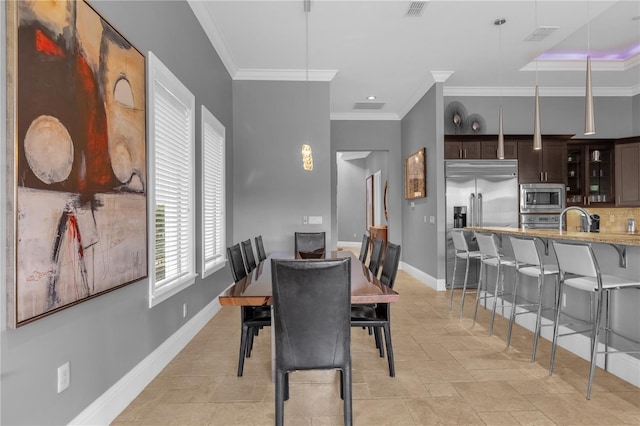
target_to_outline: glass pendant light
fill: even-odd
[[[500,159],[504,159],[504,141],[503,120],[502,97],[502,69],[501,38],[502,25],[507,22],[505,18],[499,18],[494,21],[494,25],[498,26],[499,30],[499,57],[500,61],[499,68],[500,101],[499,110],[499,128],[498,135],[497,158]]]

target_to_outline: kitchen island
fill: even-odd
[[[595,233],[541,229],[528,229],[509,227],[466,227],[466,231],[493,233],[500,237],[503,253],[509,256],[512,249],[509,236],[538,238],[544,246],[544,263],[556,263],[551,241],[559,240],[591,243],[600,268],[602,272],[637,281],[640,276],[640,233],[609,232]],[[610,326],[613,330],[636,341],[640,341],[640,288],[630,288],[612,294]],[[640,355],[624,354],[609,357],[608,371],[640,388]],[[589,320],[591,313],[589,293],[569,288],[565,288],[562,295],[563,311],[568,311],[575,318]],[[590,340],[588,336],[578,334],[569,338],[559,340],[559,345],[587,360],[590,356]],[[506,268],[505,286],[510,287],[514,281],[513,268]],[[517,323],[533,331],[532,317],[525,317]],[[609,345],[617,349],[625,349],[624,344],[613,335]],[[545,306],[553,306],[553,291],[545,294]],[[542,330],[542,337],[551,340],[551,327]],[[548,313],[542,324],[551,324],[551,317]],[[597,365],[604,368],[603,356],[599,356]],[[536,286],[531,284],[529,290]]]

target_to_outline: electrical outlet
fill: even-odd
[[[182,313],[184,319],[185,318],[187,314],[187,305],[185,302],[183,305],[183,309]]]
[[[562,307],[565,308],[566,308],[566,293],[563,293],[562,296]]]
[[[70,366],[69,362],[68,362],[58,368],[57,373],[57,392],[60,393],[66,389],[70,386]]]

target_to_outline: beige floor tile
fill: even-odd
[[[517,420],[518,424],[528,426],[548,426],[556,424],[541,412],[536,410],[537,411],[519,411],[511,412],[510,414],[513,418]]]
[[[426,425],[433,424],[456,425],[482,425],[484,423],[476,413],[466,402],[462,397],[439,397],[441,398],[410,399],[404,401],[411,412],[415,420],[416,424]]]
[[[515,391],[515,389],[505,382],[470,382],[466,383],[458,383],[454,384],[457,390],[474,410],[479,412],[490,411],[502,411],[531,410],[536,408],[526,399]]]
[[[370,426],[373,425],[414,425],[415,423],[408,408],[403,404],[402,400],[396,399],[369,399],[365,400],[353,400],[354,425]]]

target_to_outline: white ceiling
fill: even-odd
[[[401,119],[436,81],[444,81],[444,96],[470,95],[533,96],[536,77],[536,57],[541,54],[556,55],[553,59],[538,59],[537,64],[540,96],[584,96],[586,53],[591,52],[594,96],[632,96],[640,93],[640,0],[561,0],[533,1],[529,0],[493,1],[432,0],[425,3],[420,17],[406,16],[412,2],[405,0],[312,0],[310,14],[305,14],[302,0],[188,0],[191,6],[232,77],[236,79],[283,80],[323,80],[331,82],[331,119]],[[543,26],[559,27],[549,36],[540,42],[524,41],[536,28]],[[360,102],[380,102],[385,104],[380,110],[353,109]],[[507,21],[501,28],[493,24],[498,17]],[[377,96],[374,101],[366,100],[369,95]],[[606,54],[619,56],[601,59]]]

